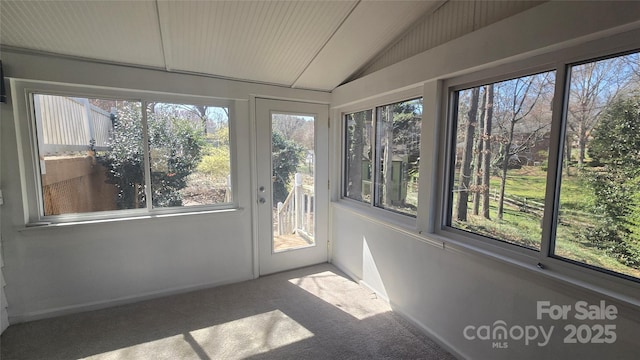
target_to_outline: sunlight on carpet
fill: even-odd
[[[289,282],[297,286],[322,300],[359,320],[361,320],[392,310],[384,301],[380,301],[373,292],[367,290],[360,286],[356,283],[345,278],[330,271],[319,272],[304,277],[289,279]],[[353,302],[348,300],[354,298],[362,298],[376,301]]]
[[[260,354],[313,337],[314,334],[279,310],[272,311],[185,333],[104,353],[89,357],[88,359],[114,360],[144,358],[148,358],[149,354],[154,354],[154,358],[162,359],[175,358],[193,358],[195,354],[199,359],[240,359]]]

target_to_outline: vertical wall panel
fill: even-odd
[[[4,288],[6,284],[4,278],[2,271],[4,264],[2,258],[1,241],[0,244],[0,334],[7,328],[9,324],[8,320],[7,307],[8,307],[6,297],[4,292]]]
[[[397,41],[391,46],[384,50],[350,80],[358,78],[371,73],[471,32],[521,12],[545,2],[546,1],[490,1],[474,0],[472,1],[448,1],[436,10],[420,19]]]

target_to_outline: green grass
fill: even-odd
[[[578,211],[585,214],[578,216],[567,214],[562,215],[562,223],[557,228],[555,254],[559,256],[640,278],[640,269],[633,268],[620,263],[614,258],[583,240],[579,233],[585,228],[585,222],[589,222],[589,213],[594,201],[593,195],[580,176],[575,175],[569,176],[563,175],[560,199],[562,210],[569,210]],[[490,212],[491,220],[469,214],[467,223],[454,222],[455,227],[530,248],[540,250],[541,239],[542,235],[540,215],[524,212],[505,203],[503,220],[497,219],[497,201],[493,197],[490,203]],[[523,198],[540,203],[544,203],[546,187],[546,172],[537,167],[525,167],[521,169],[508,171],[505,191],[506,197],[516,197]],[[491,182],[491,191],[496,195],[500,184],[500,177],[492,177]],[[571,173],[578,173],[575,169]]]

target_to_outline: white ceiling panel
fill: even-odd
[[[228,77],[291,86],[332,36],[357,3],[353,1],[205,1],[196,2],[168,1],[158,1],[161,27],[168,69],[210,74]]]
[[[309,88],[329,90],[333,89],[364,65],[382,49],[388,46],[426,12],[442,3],[435,1],[362,1],[355,9],[327,44],[293,85],[299,88]]]
[[[28,49],[115,62],[158,67],[164,67],[164,62],[155,1],[22,1],[0,0],[0,42],[5,45]]]
[[[208,1],[186,0],[81,0],[67,1],[39,0],[0,0],[0,46],[9,47],[118,63],[162,68],[169,71],[193,73],[293,87],[329,91],[342,83],[395,40],[416,20],[443,1],[299,0]]]

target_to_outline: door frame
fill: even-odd
[[[325,107],[315,120],[316,164],[315,175],[322,172],[321,179],[316,178],[316,196],[324,206],[319,212],[316,207],[316,228],[320,231],[316,231],[316,249],[322,247],[324,251],[323,261],[328,261],[329,257],[328,245],[329,231],[329,207],[330,195],[328,187],[329,179],[329,104],[325,102],[302,101],[278,98],[257,96],[251,96],[250,101],[251,139],[251,155],[252,165],[251,188],[252,239],[253,261],[253,274],[255,279],[265,274],[265,269],[261,269],[261,254],[260,241],[261,237],[259,193],[258,189],[260,185],[259,163],[259,144],[258,131],[260,118],[258,111],[259,103],[269,104],[269,110],[274,112],[308,114],[310,111],[300,111],[296,108],[308,106],[320,106]],[[294,253],[301,250],[303,251],[307,248],[290,250],[284,253]],[[291,268],[315,264],[319,261],[308,264],[300,264]],[[286,269],[279,269],[275,271],[266,271],[269,273],[288,270]],[[319,150],[317,144],[322,144]],[[327,183],[326,187],[320,183]]]

